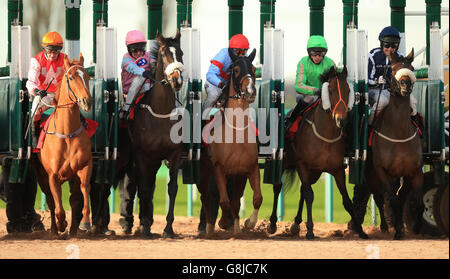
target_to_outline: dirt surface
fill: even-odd
[[[259,220],[254,230],[246,231],[234,236],[231,232],[220,230],[216,224],[216,231],[211,238],[199,237],[197,233],[198,218],[180,217],[175,218],[174,229],[177,235],[175,239],[165,239],[161,237],[165,222],[165,216],[155,216],[155,221],[152,227],[152,239],[143,239],[138,235],[122,236],[117,213],[111,216],[110,228],[118,233],[114,236],[87,236],[69,237],[67,233],[54,237],[47,231],[28,234],[7,234],[5,225],[6,221],[5,209],[1,209],[0,214],[0,259],[63,259],[67,258],[96,259],[134,259],[138,258],[177,259],[335,259],[365,259],[369,258],[392,259],[449,259],[449,239],[442,237],[434,237],[407,235],[404,240],[394,242],[392,231],[388,234],[380,232],[377,227],[364,227],[365,232],[369,235],[369,240],[363,240],[345,230],[347,225],[320,223],[315,223],[314,231],[316,238],[312,240],[305,239],[306,227],[302,223],[300,235],[292,236],[289,232],[290,222],[279,222],[277,232],[273,235],[268,235],[266,231],[268,220]],[[49,212],[39,212],[42,216],[45,227],[49,230],[50,222]],[[241,220],[242,227],[245,220]],[[70,216],[69,212],[65,213]]]

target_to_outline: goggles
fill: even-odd
[[[48,48],[44,48],[44,49],[47,55],[48,54],[59,54],[60,50],[61,49],[54,49]]]
[[[324,57],[326,54],[326,52],[322,51],[310,51],[310,56],[313,57],[317,56]]]
[[[141,47],[135,46],[137,47],[129,47],[129,51],[132,53],[141,52],[145,52],[145,47]]]
[[[247,52],[248,49],[245,49],[235,48],[233,49],[235,54],[238,56],[244,56]]]
[[[399,43],[387,42],[381,42],[381,46],[384,48],[393,48],[398,49]]]

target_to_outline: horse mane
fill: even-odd
[[[338,68],[334,66],[320,76],[319,79],[322,84],[328,81],[334,77],[337,76],[338,79],[345,79],[346,77],[346,72],[345,74],[342,70],[338,70]]]
[[[62,86],[63,79],[61,79],[57,84],[56,86],[55,95],[53,99],[53,103],[56,105],[58,102],[61,89],[61,84]]]

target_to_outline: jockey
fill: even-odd
[[[390,78],[392,73],[391,64],[389,58],[394,51],[400,56],[404,56],[397,51],[400,43],[400,33],[395,27],[387,26],[379,34],[380,47],[372,49],[369,53],[368,69],[369,95],[369,100],[371,104],[373,104],[369,118],[370,125],[373,121],[376,109],[377,115],[385,108],[389,102],[390,92]],[[412,110],[411,115],[414,117],[417,113],[417,101],[414,96],[410,93],[410,101]]]
[[[319,35],[313,35],[308,39],[307,48],[308,56],[303,57],[298,63],[297,68],[295,87],[297,93],[300,94],[297,98],[297,104],[294,109],[290,111],[286,118],[286,124],[287,130],[295,121],[298,114],[305,108],[317,100],[321,90],[322,84],[319,79],[320,76],[334,66],[335,64],[333,60],[326,56],[328,49],[326,41],[324,37]]]
[[[35,119],[40,119],[41,114],[45,111],[52,102],[55,95],[56,86],[61,80],[64,74],[64,60],[65,54],[61,52],[63,45],[63,40],[59,33],[52,31],[47,33],[46,33],[42,39],[42,44],[43,50],[35,56],[31,58],[26,86],[29,93],[33,98],[32,110],[35,114]],[[39,134],[38,122],[34,122],[32,126],[32,130],[33,148],[37,145]],[[51,83],[47,91],[45,90],[51,81]]]
[[[203,105],[203,119],[209,119],[209,112],[216,102],[229,81],[232,61],[227,50],[232,49],[237,56],[242,56],[246,55],[249,48],[249,41],[242,33],[232,36],[229,42],[229,46],[226,48],[222,48],[215,57],[211,60],[211,64],[206,75],[205,89],[207,94],[207,97]]]
[[[119,117],[123,119],[127,117],[131,105],[137,95],[135,91],[145,92],[151,89],[154,77],[154,71],[156,64],[157,53],[159,48],[158,44],[155,39],[150,41],[150,52],[146,50],[147,41],[143,33],[138,30],[132,30],[127,33],[126,38],[126,44],[128,52],[124,54],[121,65],[122,69],[121,78],[122,76],[122,90],[126,101],[121,110]],[[146,79],[144,84],[142,84],[142,78],[137,80],[133,85],[133,82],[136,77],[142,77]]]

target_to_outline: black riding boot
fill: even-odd
[[[294,108],[295,109],[290,110],[286,116],[285,121],[285,130],[288,131],[291,126],[296,120],[298,116],[308,105],[309,104],[303,101],[304,100],[299,100],[299,101]]]
[[[32,126],[31,132],[32,140],[32,147],[35,148],[37,147],[38,142],[40,134],[40,132],[39,121],[35,122],[33,122],[31,126]]]

